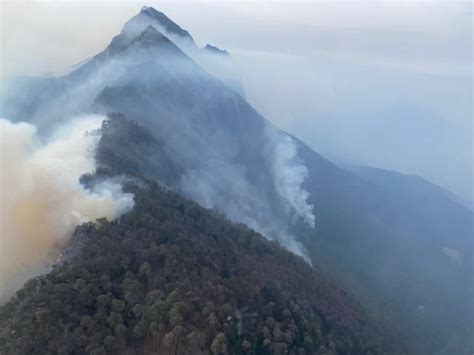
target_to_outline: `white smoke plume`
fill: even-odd
[[[205,169],[188,172],[182,179],[182,189],[184,193],[194,199],[207,208],[216,209],[225,213],[228,218],[236,222],[244,223],[270,240],[275,240],[290,251],[300,256],[310,263],[310,259],[303,245],[297,240],[295,236],[288,232],[288,224],[272,214],[272,210],[268,203],[255,187],[248,182],[241,167],[228,164],[226,162],[214,160],[207,162]]]
[[[306,167],[297,155],[297,147],[293,139],[288,135],[281,133],[269,128],[266,133],[269,138],[272,154],[271,153],[275,188],[280,197],[286,202],[290,210],[303,219],[309,226],[314,227],[316,218],[313,212],[313,206],[307,202],[310,195],[303,187],[303,183],[308,176],[308,171]]]
[[[100,128],[103,116],[93,115],[75,119],[70,123],[56,131],[48,143],[42,144],[37,135],[35,126],[25,123],[15,123],[0,118],[1,155],[0,179],[0,302],[4,301],[29,278],[36,276],[47,270],[57,257],[60,250],[69,239],[76,226],[102,217],[113,219],[133,206],[133,195],[122,192],[120,185],[110,182],[102,183],[92,191],[84,188],[79,181],[80,175],[95,171],[95,149],[99,133],[90,133]]]

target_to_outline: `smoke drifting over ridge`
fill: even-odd
[[[313,212],[313,207],[307,201],[311,194],[303,188],[302,184],[308,176],[308,170],[302,161],[298,159],[297,152],[297,148],[293,139],[288,135],[268,129],[267,136],[273,147],[274,152],[272,155],[272,167],[273,171],[275,188],[278,193],[286,203],[289,210],[295,213],[305,221],[309,226],[314,227],[316,218]]]
[[[104,117],[94,115],[76,119],[56,131],[50,142],[43,144],[38,139],[35,126],[25,123],[15,124],[0,118],[1,152],[0,193],[1,208],[0,231],[0,302],[4,301],[29,278],[42,273],[58,256],[60,247],[65,245],[77,225],[103,217],[113,219],[133,206],[133,195],[122,193],[120,185],[110,182],[104,182],[98,185],[92,191],[85,189],[78,180],[82,174],[95,171],[94,157],[98,134],[90,132],[99,128]]]
[[[308,170],[304,163],[298,156],[298,150],[295,142],[290,136],[279,131],[267,122],[263,129],[262,140],[263,146],[261,163],[266,169],[257,170],[260,178],[264,175],[268,176],[264,184],[258,183],[249,178],[249,172],[245,166],[230,162],[223,157],[218,144],[209,144],[205,147],[211,150],[211,157],[205,158],[200,168],[187,171],[182,177],[180,188],[183,193],[208,208],[217,209],[233,221],[243,223],[260,233],[269,239],[278,241],[281,245],[310,262],[306,249],[291,231],[293,223],[300,220],[313,228],[316,220],[313,210],[314,206],[306,202],[311,194],[303,188],[303,184],[308,176]],[[226,149],[233,145],[228,138]]]
[[[163,153],[183,170],[175,188],[206,207],[218,210],[234,221],[244,223],[267,237],[278,242],[291,251],[309,260],[305,249],[293,231],[294,222],[300,220],[313,227],[315,223],[312,207],[306,202],[310,194],[301,187],[309,172],[299,158],[294,140],[270,124],[247,104],[239,90],[227,88],[228,80],[221,80],[223,73],[216,77],[202,69],[215,66],[216,61],[210,59],[212,53],[198,49],[194,43],[172,36],[164,29],[166,36],[150,25],[146,10],[129,21],[106,49],[79,68],[62,77],[39,82],[38,96],[31,95],[34,114],[25,113],[22,93],[26,91],[21,85],[10,92],[14,109],[5,111],[5,116],[20,120],[27,119],[38,126],[40,133],[46,132],[64,117],[81,112],[93,112],[98,113],[119,112],[143,125],[163,146],[164,150],[151,151],[147,159],[160,161]],[[161,24],[156,27],[163,30]]]

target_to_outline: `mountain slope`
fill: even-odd
[[[44,131],[69,115],[85,112],[101,113],[120,112],[140,124],[149,135],[145,142],[129,142],[125,139],[109,140],[108,151],[137,174],[153,178],[207,207],[219,210],[233,220],[244,223],[302,255],[306,255],[314,265],[335,278],[368,305],[391,319],[394,325],[404,329],[415,348],[414,353],[467,354],[472,352],[473,346],[469,332],[472,318],[472,254],[472,212],[438,197],[438,191],[430,190],[430,199],[412,194],[413,182],[395,189],[392,181],[384,184],[376,183],[370,177],[342,169],[319,155],[302,142],[275,128],[257,112],[235,91],[197,64],[192,55],[153,26],[144,28],[133,38],[128,37],[125,30],[114,39],[108,48],[82,67],[64,77],[36,81],[18,94],[22,100],[8,109],[16,118],[36,122]],[[301,199],[287,195],[296,190],[299,196],[310,194],[306,206],[313,205],[316,218],[316,228],[311,228],[296,210]],[[463,264],[453,264],[446,253],[452,255],[452,249],[462,254]],[[124,123],[123,138],[130,126]],[[299,182],[289,186],[281,184]]]
[[[420,353],[429,348],[440,353],[467,353],[470,346],[471,317],[469,312],[472,292],[470,255],[462,252],[470,250],[469,241],[469,219],[469,212],[450,200],[437,188],[426,184],[419,194],[414,193],[415,184],[408,180],[405,189],[392,183],[382,188],[342,170],[311,152],[301,148],[300,152],[310,172],[319,171],[317,176],[307,181],[307,190],[312,191],[318,215],[316,232],[299,224],[295,229],[309,252],[315,265],[350,289],[367,305],[378,312],[381,316],[391,318],[403,332],[414,348],[413,352]],[[462,263],[453,262],[449,255],[450,250],[461,250]],[[442,324],[436,319],[444,319]]]
[[[142,188],[131,185],[127,188],[134,193],[136,206],[118,221],[84,225],[76,231],[76,256],[66,258],[48,274],[29,281],[10,303],[0,309],[0,353],[5,354],[57,353],[61,354],[100,353],[131,354],[158,353],[224,354],[229,353],[287,354],[383,353],[389,350],[382,342],[381,332],[372,326],[367,314],[343,292],[324,279],[302,260],[242,225],[235,225],[218,215],[153,184],[147,184]]]
[[[331,184],[319,187],[315,185],[306,188],[313,193],[316,208],[321,205],[316,235],[306,234],[304,244],[313,258],[313,263],[351,289],[364,304],[384,315],[400,326],[416,354],[469,354],[472,348],[473,315],[472,300],[473,295],[472,252],[472,214],[468,210],[446,198],[444,192],[440,194],[434,188],[428,197],[414,194],[416,187],[410,183],[410,188],[386,187],[367,181],[359,184],[335,186]],[[463,262],[453,262],[449,252],[459,257]]]
[[[362,178],[375,184],[382,186],[387,189],[397,190],[406,194],[414,195],[418,198],[428,200],[433,198],[437,198],[443,201],[436,201],[440,204],[449,204],[451,205],[460,204],[464,207],[464,202],[456,195],[418,176],[402,174],[394,171],[364,166],[352,166],[347,168]]]

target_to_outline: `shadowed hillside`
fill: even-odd
[[[30,280],[9,304],[0,309],[0,353],[5,354],[78,354],[86,352],[92,354],[185,354],[376,354],[388,352],[382,341],[382,332],[374,327],[365,312],[345,293],[323,278],[306,262],[244,226],[231,223],[221,216],[154,184],[143,184],[141,189],[132,184],[127,189],[135,194],[136,207],[118,221],[84,225],[75,232],[75,256],[66,256],[49,274]]]
[[[104,174],[108,176],[125,175],[153,180],[224,215],[232,221],[246,224],[266,237],[305,257],[324,274],[334,278],[339,286],[351,292],[362,303],[380,316],[388,318],[393,328],[401,329],[416,354],[472,354],[473,285],[472,280],[472,212],[455,202],[440,189],[415,179],[363,169],[350,171],[333,164],[300,141],[275,127],[263,117],[221,76],[210,74],[205,64],[212,63],[196,55],[197,48],[190,34],[158,11],[146,7],[129,21],[105,49],[79,68],[61,78],[18,78],[0,99],[1,113],[16,121],[24,120],[36,124],[40,133],[46,136],[51,129],[69,117],[83,113],[106,114],[116,112],[103,126],[97,155],[99,172],[90,182]],[[205,50],[206,56],[223,57],[220,52]]]

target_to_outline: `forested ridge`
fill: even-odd
[[[215,51],[198,56],[190,34],[159,11],[146,7],[128,21],[106,48],[62,76],[10,77],[0,97],[0,116],[18,122],[25,120],[37,127],[40,138],[48,140],[56,128],[78,114],[110,115],[101,128],[96,158],[96,172],[81,181],[92,189],[96,183],[135,181],[136,208],[118,221],[80,227],[60,262],[49,274],[29,282],[14,300],[0,310],[0,353],[190,353],[208,352],[301,353],[404,353],[397,336],[394,340],[351,299],[355,299],[387,323],[392,332],[399,332],[411,355],[472,355],[474,351],[472,213],[440,188],[412,176],[366,167],[347,167],[331,162],[304,142],[273,125],[246,101],[238,75],[225,79],[215,68]],[[222,218],[160,188],[148,186],[144,179],[151,179],[163,186],[226,214],[232,220],[251,224],[271,239],[300,242],[315,269],[245,227],[230,224]],[[316,221],[314,229],[297,216],[293,198],[282,191],[296,191],[297,201],[307,201],[306,211],[313,211]],[[147,295],[157,289],[163,306],[159,318],[152,317],[155,301]],[[174,302],[190,305],[179,311],[183,323],[174,323]],[[297,186],[280,189],[286,173]],[[130,301],[125,298],[129,287],[136,287],[136,299]],[[139,271],[145,262],[149,263],[152,277]],[[188,214],[195,209],[202,211],[197,218]],[[177,206],[164,203],[170,199],[180,201]],[[211,314],[220,322],[209,326]],[[180,298],[167,298],[176,289]],[[347,296],[333,284],[352,292]],[[293,334],[291,339],[280,336],[280,332]],[[102,259],[111,260],[102,271]],[[167,34],[171,27],[178,37]],[[228,313],[218,311],[227,304]],[[211,311],[203,310],[212,301]],[[54,185],[64,191],[62,183]],[[153,253],[142,259],[142,253]]]
[[[153,354],[373,354],[389,352],[381,330],[375,328],[365,311],[345,293],[323,278],[309,264],[243,225],[233,224],[220,215],[165,189],[154,183],[148,182],[140,187],[131,184],[126,188],[135,194],[135,207],[118,221],[91,223],[82,226],[75,232],[77,254],[55,265],[50,273],[28,281],[10,302],[0,309],[0,354]]]

